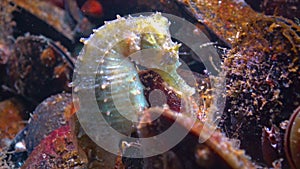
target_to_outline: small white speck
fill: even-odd
[[[141,94],[141,91],[139,90],[133,90],[130,92],[134,95],[138,95]]]
[[[17,142],[15,145],[15,151],[18,152],[22,152],[26,151],[26,146],[24,142],[20,141],[21,142]]]
[[[102,84],[101,87],[101,89],[105,89],[107,86],[107,84]]]
[[[76,86],[75,88],[74,86],[74,92],[78,92],[79,90],[80,89]]]

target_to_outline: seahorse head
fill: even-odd
[[[178,75],[176,71],[179,67],[181,63],[179,59],[179,48],[182,45],[172,41],[171,36],[169,29],[170,23],[167,18],[163,16],[159,13],[156,13],[149,17],[146,16],[135,22],[135,38],[128,42],[133,46],[139,46],[137,51],[131,53],[131,59],[144,66],[148,68],[152,69],[161,75],[163,79],[169,83],[173,87],[182,93],[186,94],[190,96],[194,93],[194,89],[187,85],[183,79]]]

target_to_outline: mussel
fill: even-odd
[[[167,152],[154,156],[142,159],[132,159],[123,157],[123,162],[127,168],[140,168],[142,167],[152,169],[156,168],[177,169],[216,168],[247,168],[247,169],[260,167],[251,162],[250,158],[246,155],[244,151],[239,149],[238,146],[234,140],[230,140],[223,135],[220,131],[216,130],[208,140],[201,144],[199,141],[205,134],[210,133],[212,128],[205,128],[203,122],[197,121],[190,129],[190,125],[193,121],[191,117],[188,116],[189,112],[184,112],[180,115],[172,110],[155,107],[156,108],[150,108],[144,111],[143,116],[138,127],[138,135],[143,138],[155,136],[160,134],[166,130],[172,125],[176,126],[177,130],[177,134],[186,130],[190,130],[189,131],[185,138],[180,141],[177,145]],[[133,143],[124,141],[125,145],[123,147],[123,153],[139,153],[139,143]],[[162,115],[154,121],[150,121],[158,114]],[[163,145],[167,143],[166,139],[158,143]],[[174,134],[169,137],[176,137]]]
[[[81,152],[77,145],[76,139],[74,139],[74,135],[71,130],[70,126],[66,125],[59,128],[53,131],[46,137],[41,141],[39,145],[35,147],[31,154],[22,166],[21,168],[24,169],[48,168],[74,168],[83,169],[87,167],[86,164],[87,162],[85,154]]]
[[[70,126],[70,121],[71,117],[75,114],[75,110],[73,106],[72,99],[71,95],[67,93],[60,94],[54,95],[46,99],[36,107],[35,111],[32,114],[27,126],[19,133],[17,135],[10,145],[8,152],[14,152],[9,154],[7,159],[12,163],[12,167],[16,168],[21,167],[26,159],[34,150],[41,142],[42,140],[55,130],[64,126]],[[25,148],[22,152],[17,150],[18,146],[17,145],[22,143]]]
[[[25,127],[24,118],[25,116],[23,112],[24,110],[24,104],[19,100],[16,98],[10,98],[12,99],[5,100],[0,102],[0,149],[2,149],[8,147],[15,135]]]
[[[298,107],[291,116],[289,122],[288,127],[286,130],[284,141],[285,143],[285,153],[291,168],[294,169],[299,169],[300,167],[300,107]]]
[[[272,16],[268,16],[256,12],[248,6],[245,2],[230,0],[177,0],[181,3],[184,4],[189,13],[193,15],[198,21],[203,23],[209,27],[220,38],[225,40],[231,48],[224,57],[223,69],[226,73],[226,107],[223,115],[223,119],[220,125],[223,129],[231,137],[241,139],[241,145],[252,155],[256,157],[256,160],[263,162],[261,153],[251,145],[261,145],[260,137],[264,126],[270,127],[274,125],[278,126],[290,117],[291,113],[300,103],[300,97],[299,89],[300,81],[299,77],[300,69],[300,26],[288,19],[282,17]]]
[[[73,65],[71,57],[67,53],[66,49],[60,45],[45,37],[41,36],[26,35],[25,37],[20,37],[16,40],[12,54],[7,61],[5,82],[3,83],[7,86],[17,94],[23,96],[27,99],[31,101],[35,104],[50,96],[50,95],[59,93],[63,91],[71,91],[68,85],[71,81]]]

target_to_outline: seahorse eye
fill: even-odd
[[[148,33],[144,33],[142,36],[141,44],[143,49],[155,48],[159,48],[159,44],[157,44],[157,41],[154,34]]]

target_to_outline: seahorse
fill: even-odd
[[[110,126],[116,129],[123,134],[130,134],[133,125],[131,121],[136,121],[137,113],[149,106],[145,98],[141,81],[139,80],[137,64],[143,67],[149,68],[160,74],[165,81],[181,95],[190,96],[194,93],[194,88],[189,86],[175,70],[180,66],[178,52],[180,44],[173,42],[169,31],[169,27],[170,23],[167,18],[158,13],[149,16],[130,17],[126,18],[118,16],[116,20],[105,22],[105,25],[95,30],[93,34],[88,39],[82,39],[84,47],[78,58],[79,62],[75,71],[75,75],[82,76],[74,81],[75,85],[75,92],[87,90],[91,87],[95,89],[95,94],[99,109]],[[120,115],[124,115],[130,120],[127,120]]]

